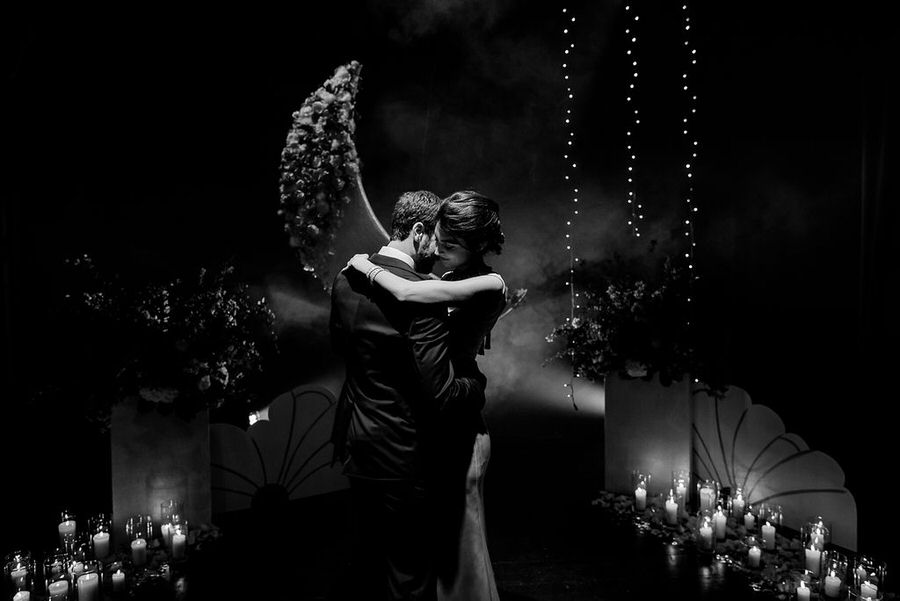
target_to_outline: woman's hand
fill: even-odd
[[[362,273],[366,273],[371,266],[372,265],[368,258],[368,254],[356,254],[349,260],[347,264],[347,268],[353,268]]]

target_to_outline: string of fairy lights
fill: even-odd
[[[641,237],[639,223],[644,219],[642,203],[638,198],[635,182],[637,161],[636,136],[637,130],[640,123],[640,115],[637,103],[637,91],[639,71],[637,52],[638,37],[636,32],[640,17],[629,3],[625,6],[626,16],[626,24],[625,33],[627,46],[626,53],[631,75],[628,80],[626,96],[626,104],[631,112],[631,119],[626,131],[626,174],[627,208],[629,212],[627,223],[635,237]]]
[[[689,6],[686,1],[682,6],[682,23],[684,39],[683,44],[688,61],[682,74],[682,92],[686,96],[685,111],[682,121],[682,135],[686,141],[687,155],[684,166],[687,183],[685,197],[685,203],[687,215],[684,221],[685,229],[684,234],[688,241],[687,249],[684,254],[688,266],[691,283],[696,279],[694,261],[696,245],[694,223],[698,208],[694,197],[693,172],[693,165],[696,161],[698,154],[699,144],[695,134],[691,134],[691,128],[697,112],[697,94],[691,90],[689,75],[697,64],[697,50],[691,45],[691,26]],[[691,302],[691,295],[686,299]]]
[[[575,97],[570,72],[575,46],[573,29],[577,18],[569,12],[568,7],[562,8],[563,22],[562,28],[563,42],[562,73],[565,86],[565,113],[563,118],[566,132],[566,141],[563,157],[565,166],[564,179],[567,190],[570,194],[571,206],[567,215],[565,235],[565,247],[569,261],[569,272],[566,284],[570,297],[570,315],[566,320],[571,323],[576,320],[576,312],[580,307],[580,293],[576,290],[575,279],[575,269],[578,262],[574,248],[574,223],[579,214],[578,193],[576,178],[578,165],[574,157],[575,136],[572,109]],[[567,390],[567,395],[576,410],[574,381],[577,376],[573,369],[569,381],[563,385]]]

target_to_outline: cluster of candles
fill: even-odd
[[[672,471],[671,485],[667,494],[662,494],[665,524],[676,526],[680,517],[687,517],[691,505],[697,518],[694,535],[699,550],[713,554],[717,542],[726,540],[729,517],[736,526],[743,526],[743,561],[749,569],[758,569],[762,567],[766,553],[777,552],[777,530],[783,525],[784,513],[781,505],[764,502],[753,505],[745,499],[742,488],[738,487],[724,495],[717,481],[707,479],[697,481],[694,487],[690,487],[691,477],[689,470]],[[831,599],[843,599],[848,592],[861,601],[882,599],[886,565],[864,555],[855,556],[853,569],[848,569],[849,559],[829,544],[831,539],[831,525],[820,516],[808,519],[800,531],[804,577],[795,589],[797,601],[809,601],[812,590],[817,590],[820,597]],[[652,475],[648,472],[638,469],[632,472],[635,511],[643,514],[652,498],[649,492]],[[693,504],[688,494],[694,493]]]
[[[128,519],[125,528],[131,552],[131,562],[117,560],[113,551],[111,532],[112,521],[108,514],[95,514],[86,521],[86,530],[82,529],[75,514],[68,510],[61,512],[57,530],[59,537],[59,547],[45,554],[42,561],[34,560],[30,552],[21,550],[10,553],[4,559],[4,585],[13,601],[31,601],[33,593],[51,601],[101,601],[104,590],[118,598],[127,592],[126,575],[148,568],[147,554],[148,544],[154,536],[153,520],[150,515],[135,515]],[[182,504],[176,500],[169,500],[162,504],[159,538],[168,549],[173,560],[185,559],[188,525],[181,515]],[[164,577],[169,574],[167,564],[160,569]]]

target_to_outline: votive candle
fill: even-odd
[[[769,522],[765,522],[767,523],[762,527],[762,532],[765,544],[766,550],[775,550],[775,528]]]
[[[11,571],[9,575],[11,580],[14,587],[19,588],[24,588],[26,583],[25,582],[28,572],[27,567],[21,567]]]
[[[132,558],[134,564],[138,566],[146,564],[146,553],[147,545],[146,540],[142,538],[138,538],[131,542]]]
[[[665,504],[666,514],[666,520],[669,525],[675,525],[677,522],[678,503],[674,500],[672,491],[670,490],[669,496]]]
[[[93,541],[95,557],[98,559],[104,559],[109,555],[110,541],[110,534],[107,532],[99,532],[93,536]]]
[[[836,598],[840,595],[841,579],[836,576],[835,572],[832,570],[830,574],[825,577],[824,584],[824,591],[826,596],[832,598]]]
[[[811,543],[809,548],[805,549],[805,566],[807,570],[815,574],[818,574],[820,569],[821,552],[812,545]]]
[[[172,543],[171,547],[172,551],[172,557],[175,559],[183,559],[185,555],[186,539],[186,535],[180,532],[175,532],[172,536]]]
[[[59,523],[58,528],[61,544],[63,547],[75,537],[77,527],[75,520],[66,520]]]
[[[754,529],[756,520],[754,515],[749,512],[744,515],[744,525],[747,530]]]
[[[100,595],[99,576],[95,573],[88,573],[79,577],[77,581],[78,601],[100,601]]]
[[[116,593],[123,592],[125,588],[125,575],[120,568],[119,570],[112,574],[112,584],[113,592]]]
[[[48,589],[51,601],[65,601],[68,596],[69,583],[65,580],[58,580],[49,584]]]
[[[19,591],[12,597],[13,601],[30,601],[30,592],[26,590]]]
[[[800,586],[796,589],[797,601],[810,601],[810,589],[806,586],[804,581],[800,581]]]
[[[646,489],[639,487],[635,489],[635,508],[640,511],[646,509]]]
[[[716,537],[719,540],[724,540],[726,537],[726,531],[727,519],[724,513],[720,507],[714,515],[714,522]]]
[[[760,566],[761,556],[761,550],[759,547],[754,545],[749,549],[748,558],[748,562],[750,567],[757,568]]]
[[[860,597],[863,599],[877,599],[878,593],[878,588],[875,584],[868,582],[863,582],[860,586]]]

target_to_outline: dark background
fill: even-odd
[[[24,523],[43,523],[58,503],[108,503],[108,444],[83,421],[77,399],[34,400],[33,392],[77,358],[82,341],[72,336],[61,310],[63,260],[87,251],[105,268],[150,277],[236,257],[242,273],[274,302],[284,352],[271,381],[273,393],[337,373],[326,345],[327,298],[318,282],[300,270],[286,243],[277,213],[279,156],[293,111],[341,64],[354,59],[363,63],[357,138],[366,193],[383,223],[400,191],[425,187],[444,195],[461,188],[476,188],[500,200],[508,243],[494,264],[513,287],[528,287],[528,303],[498,326],[485,365],[492,387],[488,418],[494,432],[552,442],[565,437],[544,417],[575,411],[564,394],[565,366],[540,364],[555,350],[543,337],[567,315],[565,229],[571,194],[564,180],[565,108],[572,107],[580,207],[573,243],[588,268],[616,252],[639,257],[653,238],[660,253],[680,254],[684,149],[679,131],[685,107],[679,89],[685,65],[679,5],[661,2],[638,3],[641,21],[637,183],[647,213],[640,244],[630,237],[625,222],[626,57],[624,3],[574,2],[566,6],[574,52],[569,61],[575,100],[567,106],[562,72],[563,4],[461,0],[450,2],[327,2],[283,12],[21,14],[6,20],[4,27],[6,183],[3,206],[3,457],[23,466]],[[900,462],[892,437],[897,320],[892,293],[896,277],[895,68],[888,58],[897,50],[896,28],[882,9],[864,4],[738,4],[706,1],[691,4],[691,39],[700,61],[689,77],[697,96],[695,183],[699,322],[735,384],[781,415],[787,428],[840,462],[859,507],[859,547],[895,559],[882,528],[887,487]],[[585,432],[602,432],[602,388],[581,384],[577,392]],[[24,529],[4,520],[3,547]],[[90,482],[69,500],[50,484],[55,479],[74,495],[76,482]]]

